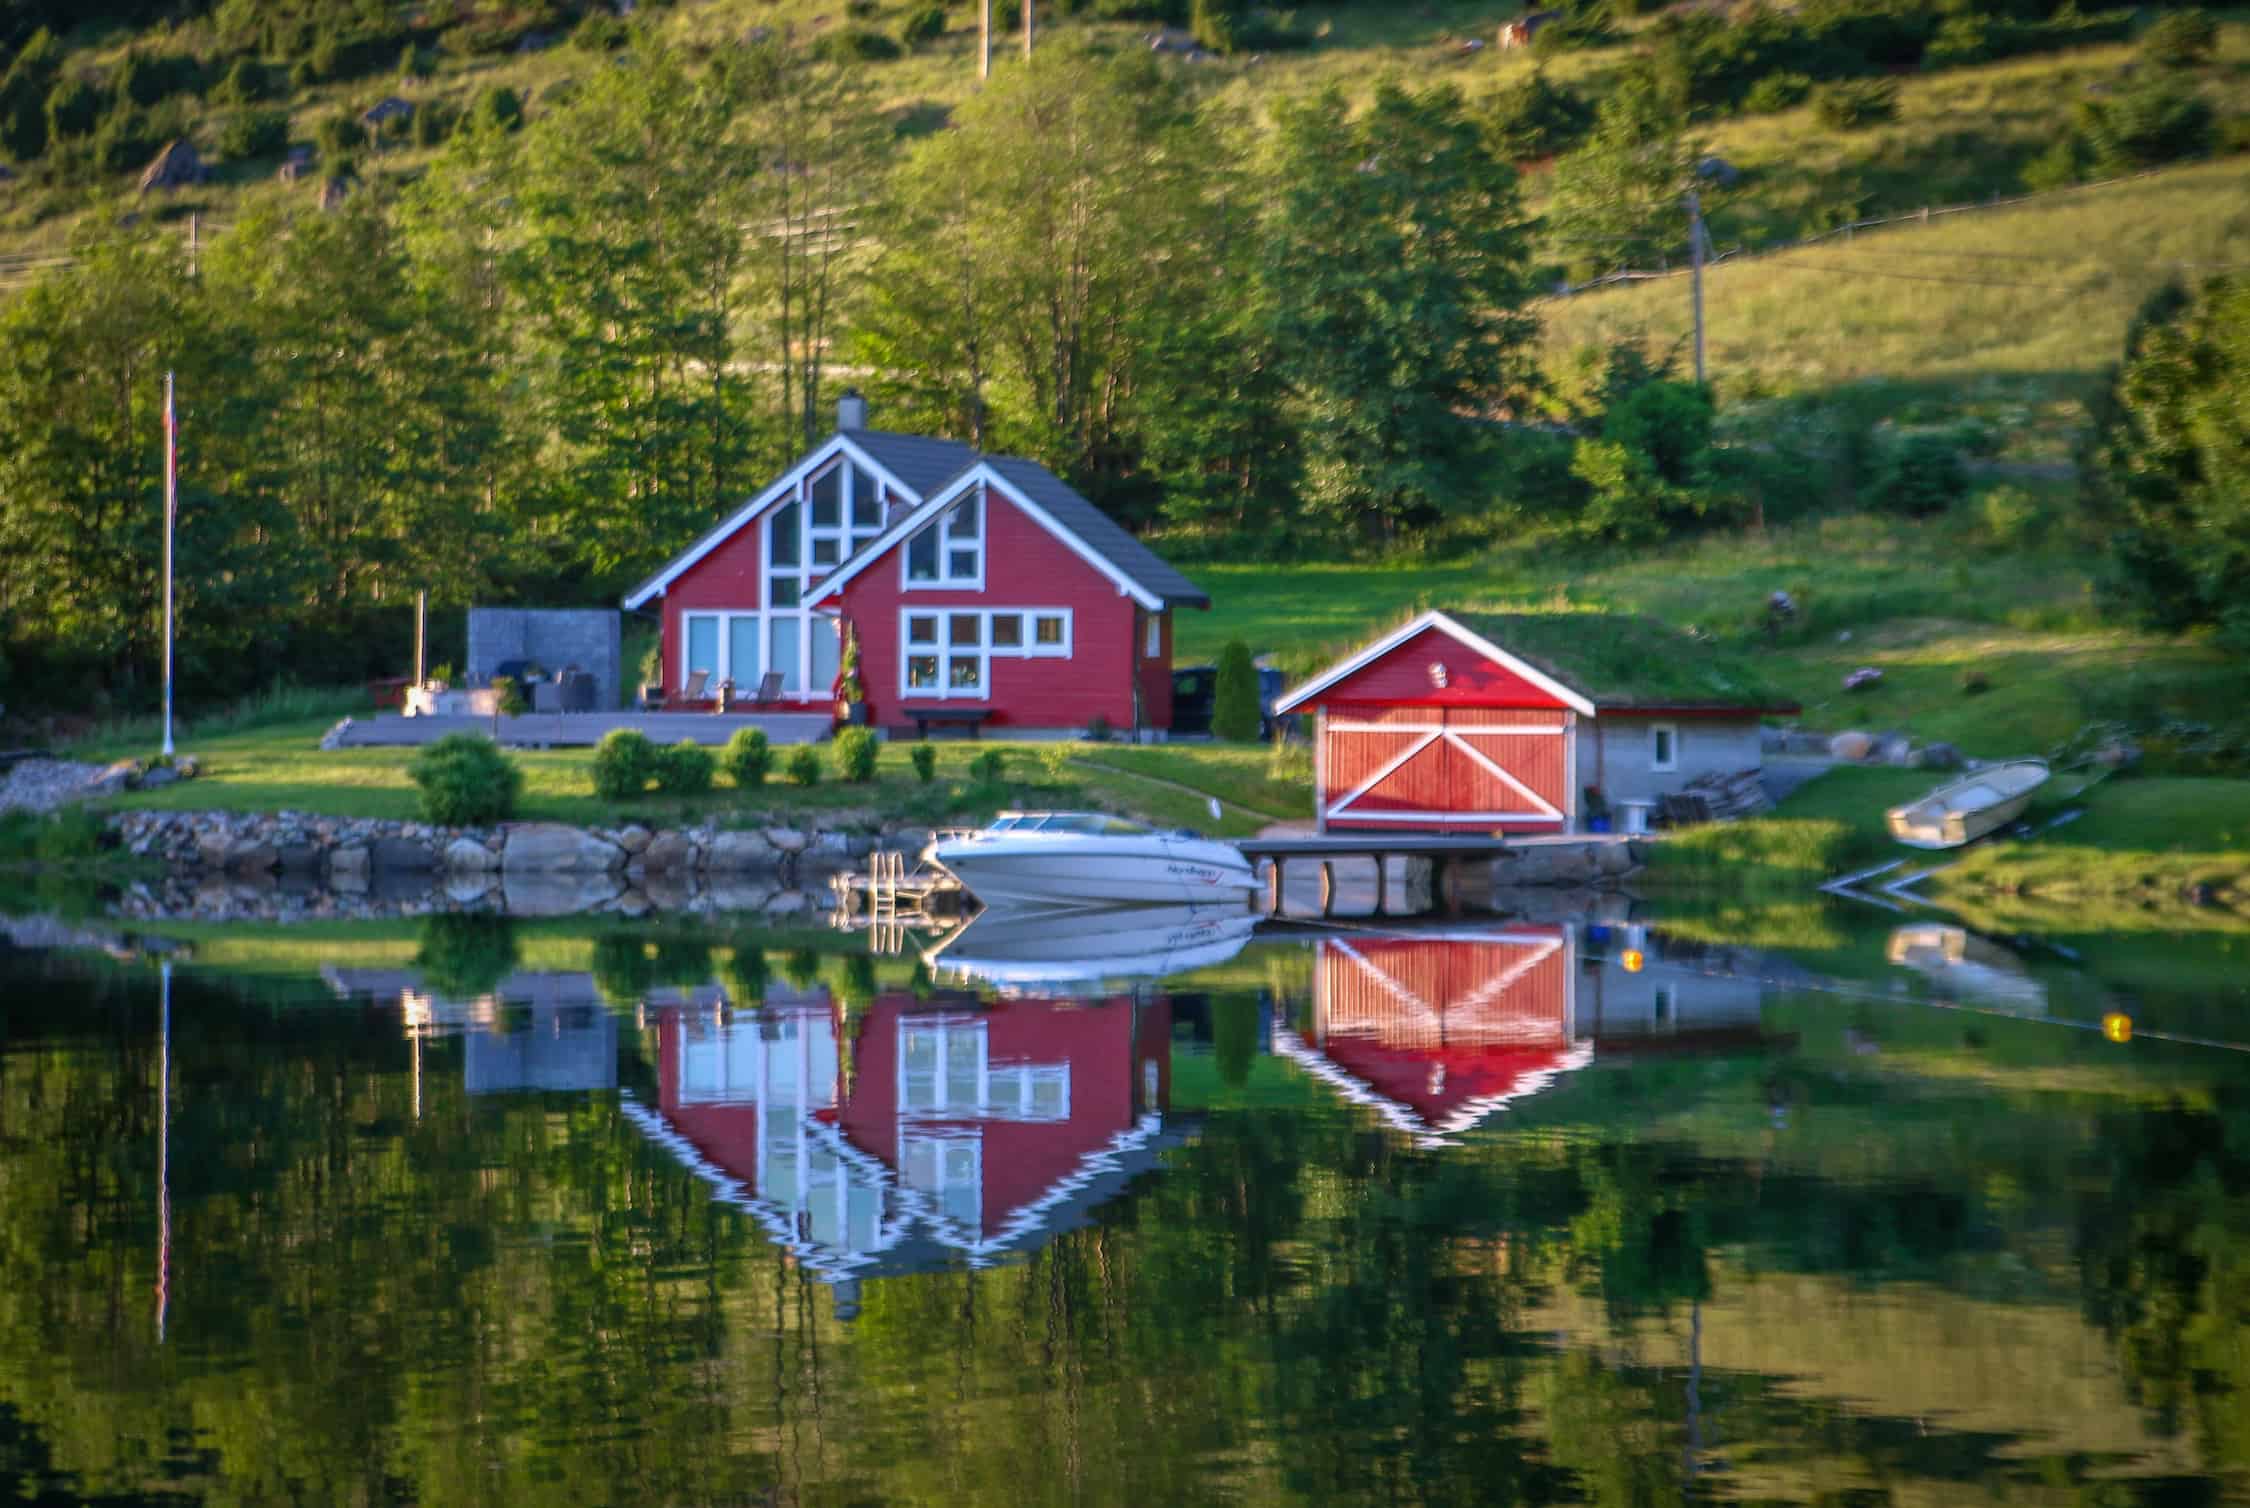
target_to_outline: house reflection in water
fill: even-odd
[[[618,1028],[615,1016],[603,1005],[589,974],[518,971],[500,980],[490,992],[463,1001],[431,993],[419,971],[330,968],[324,977],[340,994],[398,1003],[404,1029],[416,1042],[415,1072],[419,1080],[421,1040],[438,1037],[459,1037],[463,1044],[464,1086],[471,1095],[536,1091],[587,1092],[610,1090],[617,1086]]]
[[[1591,938],[1574,925],[1520,925],[1491,930],[1326,937],[1317,940],[1309,1030],[1276,1029],[1273,1049],[1350,1100],[1425,1143],[1439,1145],[1602,1055],[1670,1048],[1715,1048],[1759,1043],[1761,1005],[1767,986],[1758,978],[1711,966],[1698,949],[1676,949],[1671,957],[1639,928],[1594,929]]]
[[[649,1012],[659,1037],[659,1102],[654,1108],[628,1100],[624,1113],[732,1202],[750,1212],[810,1270],[833,1281],[994,1260],[1033,1248],[1079,1224],[1180,1138],[1166,1127],[1171,1016],[1164,1002],[1119,998],[1097,1003],[1013,997],[988,1006],[965,994],[927,1000],[890,992],[849,1015],[822,992],[801,995],[775,984],[758,1012],[671,1007]]]

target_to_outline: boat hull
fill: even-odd
[[[1072,906],[1214,904],[1241,903],[1259,888],[1256,873],[1240,854],[1203,841],[1132,850],[1094,843],[1037,845],[968,839],[933,844],[924,856],[951,873],[984,905],[1029,908]]]
[[[1888,810],[1886,817],[1890,836],[1901,844],[1929,851],[1961,847],[2015,823],[2050,775],[2045,762],[2028,760],[2008,763],[1950,783],[1916,802]]]

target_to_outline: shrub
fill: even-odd
[[[512,918],[488,913],[438,913],[423,918],[414,964],[422,972],[422,985],[436,996],[464,1002],[488,995],[518,966],[519,950]]]
[[[1968,478],[1959,453],[1949,436],[1927,434],[1908,437],[1894,447],[1874,486],[1872,501],[1881,508],[1911,517],[1929,517],[1945,511],[1966,494]]]
[[[833,741],[839,778],[850,783],[864,783],[874,779],[878,752],[874,731],[860,726],[839,730]]]
[[[1514,162],[1556,156],[1576,145],[1594,125],[1595,107],[1582,95],[1566,87],[1550,83],[1542,69],[1521,85],[1495,94],[1484,120],[1484,131],[1498,154]]]
[[[528,705],[521,686],[513,676],[496,676],[491,683],[496,710],[500,716],[518,717],[528,710]]]
[[[1812,93],[1812,102],[1816,117],[1828,128],[1839,131],[1855,130],[1895,118],[1897,113],[1897,88],[1890,80],[1841,80],[1821,86]]]
[[[802,745],[797,748],[787,763],[787,773],[792,781],[802,787],[816,786],[820,781],[822,773],[822,762],[817,749],[810,745]]]
[[[845,13],[850,17],[857,20],[865,20],[874,17],[879,10],[878,0],[845,0]]]
[[[659,790],[670,795],[690,796],[708,793],[713,784],[716,761],[711,753],[691,740],[683,740],[657,755],[655,777]]]
[[[1191,0],[1188,28],[1197,43],[1215,53],[1226,54],[1234,52],[1241,44],[1232,7],[1227,0]]]
[[[2026,166],[2022,176],[2025,187],[2035,192],[2042,192],[2070,186],[2083,180],[2091,170],[2091,153],[2082,137],[2074,132],[2066,131],[2055,139],[2048,148]]]
[[[2199,9],[2189,8],[2169,12],[2151,24],[2140,40],[2140,52],[2143,59],[2159,67],[2187,69],[2207,61],[2215,54],[2218,40],[2218,27],[2209,14]]]
[[[284,110],[243,110],[230,115],[220,128],[218,143],[221,153],[229,159],[242,160],[277,156],[287,148],[289,117]]]
[[[446,826],[482,825],[505,820],[513,814],[522,786],[522,772],[486,737],[454,732],[421,749],[408,764],[407,773],[420,790],[419,807],[424,821]]]
[[[47,134],[50,140],[85,137],[93,133],[103,117],[105,99],[92,83],[80,76],[58,81],[46,99]]]
[[[170,92],[170,70],[135,52],[127,56],[112,79],[112,96],[121,103],[147,107],[155,104]]]
[[[933,782],[936,774],[937,752],[933,744],[925,740],[913,744],[909,751],[910,762],[919,781],[926,785]]]
[[[2161,77],[2115,97],[2084,100],[2078,107],[2076,122],[2098,176],[2117,176],[2208,152],[2215,141],[2215,115],[2210,105],[2188,84]]]
[[[831,62],[880,61],[899,57],[904,50],[898,41],[879,31],[864,26],[846,26],[827,34],[815,43],[813,51],[816,56]]]
[[[315,139],[323,164],[334,164],[349,159],[364,140],[361,126],[350,112],[337,112],[324,117],[315,126]]]
[[[301,58],[292,65],[289,74],[289,81],[292,88],[300,92],[311,88],[318,84],[319,77],[310,60]]]
[[[741,728],[728,739],[721,756],[721,763],[730,781],[738,788],[750,789],[762,786],[772,767],[773,755],[767,734],[760,728]]]
[[[924,42],[934,40],[943,34],[946,28],[946,12],[941,5],[928,5],[909,13],[900,26],[901,41],[908,47],[917,46]]]
[[[1973,668],[1964,668],[1960,674],[1959,681],[1960,689],[1964,695],[1979,695],[1988,691],[1992,685],[1989,676],[1985,671]]]
[[[620,728],[607,733],[597,746],[592,764],[592,778],[596,795],[608,800],[630,799],[642,795],[656,774],[658,751],[643,734],[634,729]]]
[[[440,145],[450,138],[459,118],[455,109],[444,102],[433,100],[421,104],[412,117],[412,136],[417,146],[432,147]]]
[[[237,59],[212,92],[213,101],[224,104],[247,105],[263,101],[270,95],[272,87],[271,78],[266,67],[254,58]]]
[[[494,86],[480,94],[472,107],[471,118],[478,126],[512,132],[521,128],[523,118],[522,100],[514,90],[505,86]]]
[[[1993,543],[2004,548],[2014,548],[2027,544],[2034,538],[2043,522],[2041,507],[2037,498],[2022,488],[2011,486],[2000,486],[1989,491],[1979,500],[1978,509],[1983,533]]]
[[[1995,41],[1989,19],[1981,14],[1962,13],[1949,17],[1941,26],[1924,55],[1924,66],[1934,67],[1966,65],[1986,61],[1995,55]]]
[[[970,770],[972,777],[979,782],[996,785],[1004,781],[1006,773],[1006,759],[1002,750],[991,749],[982,753],[971,763]]]
[[[1248,647],[1239,639],[1226,644],[1219,659],[1215,678],[1212,730],[1216,737],[1226,742],[1253,742],[1260,732],[1261,714],[1257,673]]]
[[[1803,73],[1781,72],[1766,75],[1753,84],[1743,98],[1743,108],[1747,113],[1768,114],[1792,108],[1802,103],[1811,93],[1814,81]]]

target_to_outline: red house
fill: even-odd
[[[844,634],[858,637],[861,687],[876,724],[895,728],[925,717],[1019,729],[1079,729],[1099,717],[1119,731],[1169,727],[1173,608],[1210,606],[1208,597],[1055,475],[1033,461],[980,454],[956,442],[868,429],[864,401],[850,394],[839,405],[840,429],[768,487],[625,596],[627,610],[661,602],[664,685],[674,696],[728,682],[746,698],[773,672],[784,698],[803,707],[828,703],[839,672]]]
[[[834,1280],[989,1260],[1030,1249],[1075,1224],[1153,1162],[1160,1149],[1169,1076],[1170,1014],[1164,1003],[1010,1000],[986,1008],[967,995],[925,1002],[904,994],[884,994],[851,1023],[823,991],[798,993],[776,984],[759,1012],[733,1015],[712,1004],[665,1008],[659,1015],[659,1103],[626,1106],[626,1114],[813,1270]]]
[[[1765,690],[1749,667],[1707,641],[1632,615],[1575,611],[1480,613],[1425,612],[1277,700],[1275,713],[1316,708],[1316,818],[1321,828],[1538,833],[1578,830],[1596,795],[1603,806],[1646,809],[1704,775],[1736,775],[1762,767],[1761,716],[1798,710]]]

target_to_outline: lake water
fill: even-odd
[[[91,948],[0,948],[0,1502],[450,1503],[2209,1503],[2250,1486],[2250,1052],[2250,947],[2228,933],[2070,932],[1995,940],[1929,921],[1801,906],[1431,927],[1347,923],[1278,937],[1183,917],[976,931],[949,944],[711,922],[446,918],[310,929],[188,927]]]

